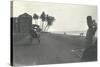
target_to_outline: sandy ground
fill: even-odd
[[[80,62],[80,57],[73,53],[72,50],[75,49],[80,49],[84,47],[85,43],[84,37],[74,36],[66,35],[54,34],[46,33],[42,33],[40,39],[40,45],[36,39],[35,38],[32,42],[32,44],[28,43],[30,44],[26,43],[29,37],[30,36],[26,37],[23,41],[20,41],[23,43],[14,44],[13,49],[13,63],[15,66],[19,65],[17,66],[22,65],[33,65],[48,64],[65,63]],[[27,44],[24,44],[25,43]]]

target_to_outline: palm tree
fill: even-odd
[[[35,24],[37,24],[37,21],[39,17],[36,13],[33,15],[33,19],[35,19]]]
[[[44,11],[43,11],[40,17],[42,21],[42,25],[41,23],[42,27],[41,25],[43,31],[44,21],[46,20],[46,16]]]
[[[54,17],[50,16],[47,15],[46,18],[47,24],[45,28],[45,30],[48,30],[49,28],[53,23],[55,19]]]

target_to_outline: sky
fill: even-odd
[[[35,13],[39,15],[41,15],[41,14],[43,11],[47,14],[51,16],[55,17],[56,20],[54,21],[52,26],[50,27],[48,31],[51,32],[60,32],[64,31],[62,32],[67,31],[87,31],[88,28],[87,25],[86,17],[89,15],[92,16],[93,19],[97,21],[97,6],[89,5],[81,5],[69,4],[53,3],[38,2],[28,1],[14,1],[13,8],[13,15],[14,17],[18,17],[20,15],[24,13],[27,13],[33,16],[34,12]],[[38,22],[41,22],[39,19]]]

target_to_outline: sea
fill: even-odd
[[[83,35],[81,36],[86,36],[87,31],[57,31],[53,32],[50,33],[60,34],[71,35],[79,35],[79,37],[82,32]],[[97,31],[95,35],[97,38]]]

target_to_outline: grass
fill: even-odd
[[[15,41],[14,41],[13,45],[16,45],[12,48],[14,49],[13,53],[14,57],[14,64],[17,65],[33,65],[48,64],[64,63],[80,62],[81,58],[76,55],[71,51],[74,49],[80,49],[84,47],[84,45],[86,45],[85,41],[85,37],[83,35],[83,37],[71,35],[58,34],[54,34],[47,32],[45,33],[41,33],[40,36],[40,44],[36,43],[35,44],[36,40],[33,40],[32,43],[29,34],[14,34],[15,40],[16,40],[17,37],[17,41]],[[19,46],[16,46],[17,45]]]

